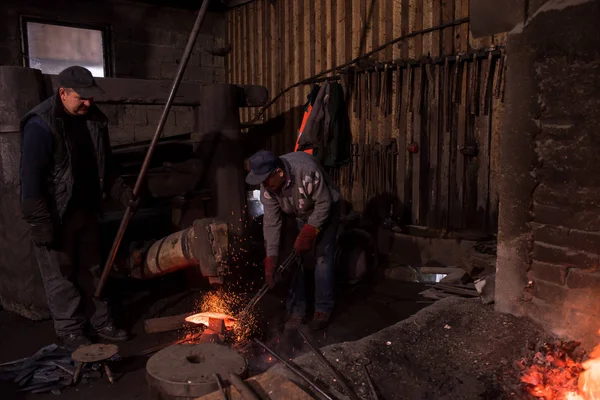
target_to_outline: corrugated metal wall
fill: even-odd
[[[470,37],[468,22],[410,37],[371,55],[369,64],[363,63],[349,79],[351,126],[355,153],[352,164],[333,172],[347,199],[359,210],[365,210],[376,198],[388,195],[399,198],[400,206],[393,211],[406,223],[441,229],[471,228],[489,231],[496,230],[498,196],[497,191],[497,145],[502,113],[502,82],[504,34],[478,39]],[[228,11],[228,36],[233,48],[227,59],[228,82],[265,85],[273,97],[292,84],[349,61],[391,40],[411,33],[468,17],[468,0],[437,1],[433,0],[275,0],[259,0]],[[285,116],[285,128],[269,140],[267,147],[278,153],[292,152],[310,85],[303,85],[288,92],[265,111],[266,119]],[[251,120],[258,114],[258,109],[243,109],[242,122]],[[380,97],[378,87],[386,94]],[[375,72],[373,62],[379,63]]]

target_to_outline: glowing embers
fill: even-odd
[[[536,353],[532,360],[522,360],[519,364],[522,370],[521,381],[526,384],[526,391],[535,397],[547,400],[600,400],[600,345],[596,346],[587,359],[583,361],[585,353],[579,346],[580,342],[565,342],[559,341],[554,343],[548,343]]]

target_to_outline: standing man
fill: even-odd
[[[102,202],[107,192],[124,206],[135,204],[132,191],[119,176],[111,154],[106,117],[93,102],[93,98],[105,92],[96,83],[89,70],[75,65],[64,70],[58,76],[59,88],[54,95],[27,113],[21,121],[22,144],[21,151],[21,207],[24,219],[28,222],[56,333],[65,347],[72,349],[91,343],[86,334],[85,326],[88,318],[92,332],[104,339],[114,341],[127,341],[127,333],[114,325],[106,302],[92,297],[100,275],[99,232],[99,217],[102,212]]]
[[[299,233],[294,244],[294,250],[299,254],[304,254],[314,249],[316,254],[315,277],[315,312],[309,325],[312,330],[321,330],[328,324],[334,304],[334,262],[335,244],[339,222],[339,192],[334,188],[330,178],[313,156],[304,152],[294,152],[278,157],[267,151],[259,151],[250,158],[250,172],[245,181],[251,185],[260,185],[261,201],[264,207],[264,234],[266,250],[266,258],[264,262],[266,280],[270,287],[274,287],[274,273],[278,265],[282,222],[282,213],[294,215],[298,221]],[[297,328],[306,319],[306,296],[304,284],[304,269],[310,266],[304,265],[295,271],[292,281],[288,301],[288,318],[286,329]]]

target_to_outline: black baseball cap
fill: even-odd
[[[94,78],[89,70],[80,66],[72,66],[65,69],[58,74],[58,80],[61,87],[74,89],[82,98],[93,98],[106,93],[97,84]]]
[[[250,185],[258,185],[263,183],[271,174],[271,173],[281,165],[280,159],[271,152],[262,149],[250,157],[249,161],[250,167],[250,171],[246,178],[246,183]]]

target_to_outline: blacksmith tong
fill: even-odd
[[[277,268],[274,274],[275,284],[283,279],[285,273],[289,271],[292,266],[298,266],[301,260],[300,256],[294,249],[290,254]],[[259,291],[255,295],[246,306],[237,318],[240,319],[249,313],[269,290],[269,286],[265,283]]]

